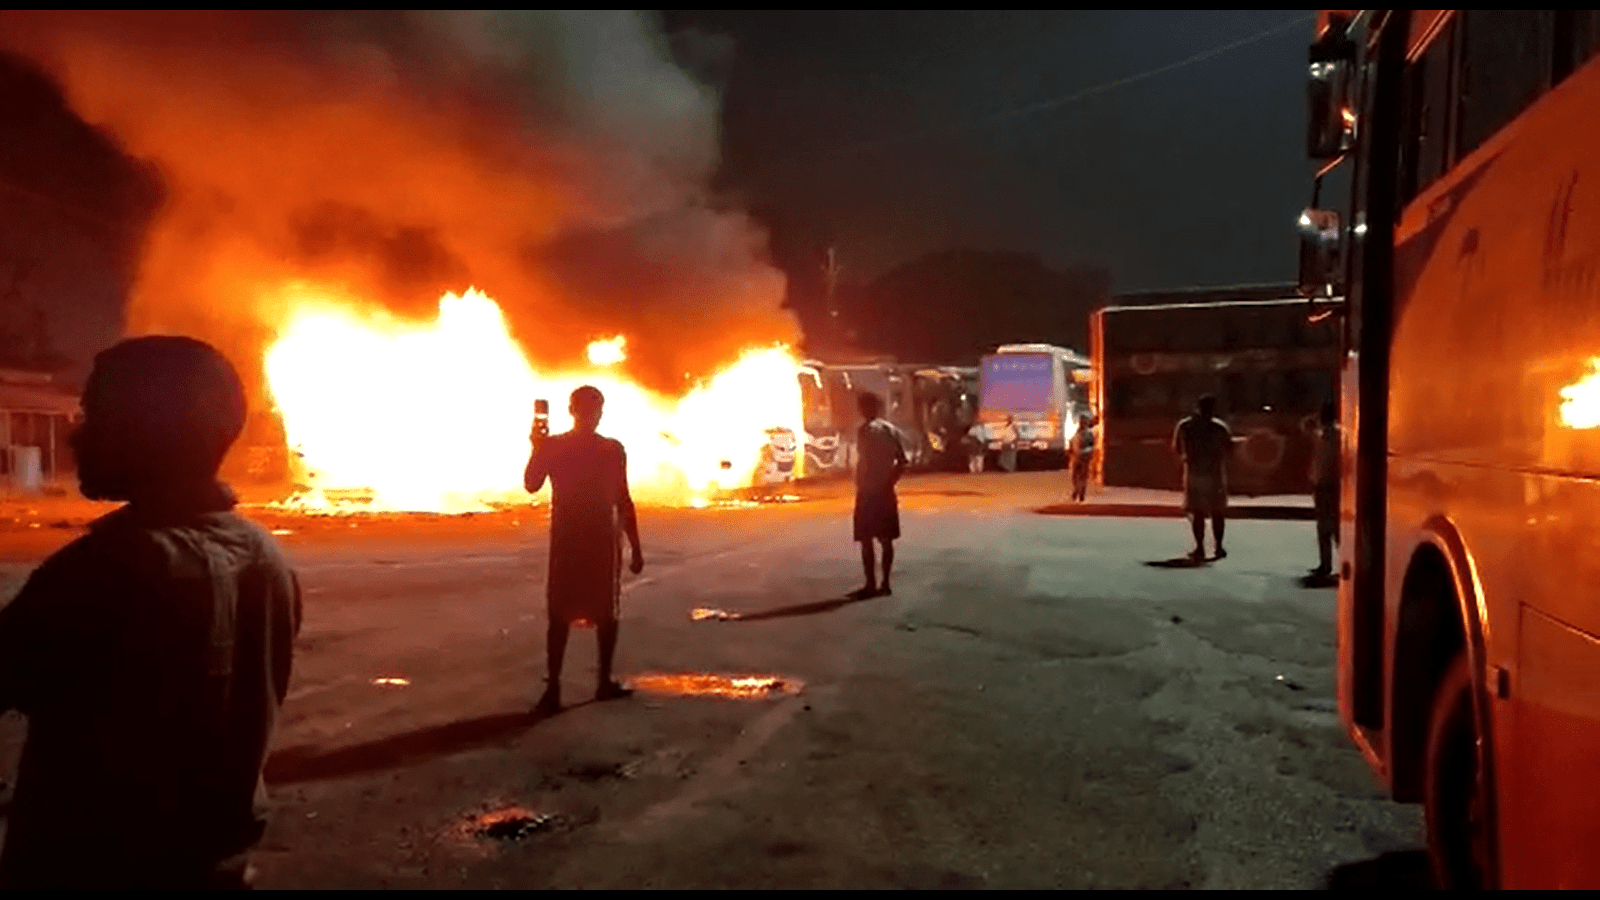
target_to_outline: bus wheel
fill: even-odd
[[[1483,742],[1473,704],[1473,684],[1465,650],[1451,663],[1435,695],[1431,716],[1425,772],[1424,799],[1428,851],[1437,889],[1475,889],[1485,887],[1490,838],[1486,803],[1487,791],[1483,776]]]

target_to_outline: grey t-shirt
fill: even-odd
[[[899,470],[905,466],[907,460],[898,429],[887,421],[880,418],[861,424],[857,436],[857,451],[856,480],[858,492],[876,492],[892,490]]]

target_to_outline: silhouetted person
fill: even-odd
[[[71,439],[84,496],[127,503],[91,524],[87,533],[47,559],[0,615],[0,709],[20,709],[29,722],[0,868],[4,887],[241,888],[248,883],[247,854],[265,827],[261,774],[275,718],[288,687],[293,645],[300,624],[300,594],[294,575],[265,531],[234,514],[235,497],[216,477],[219,463],[244,426],[245,398],[233,367],[211,347],[193,339],[161,336],[127,340],[97,356],[82,400],[85,419]]]
[[[1215,416],[1215,398],[1203,395],[1197,403],[1196,412],[1179,423],[1173,435],[1173,447],[1184,463],[1184,509],[1190,520],[1195,546],[1189,557],[1196,561],[1204,561],[1205,520],[1209,518],[1212,524],[1216,560],[1227,556],[1223,544],[1228,497],[1226,463],[1232,448],[1232,435],[1227,426]]]
[[[627,482],[626,454],[621,442],[596,434],[605,403],[601,392],[590,385],[574,390],[569,401],[574,428],[536,444],[525,472],[525,487],[531,494],[541,489],[548,478],[552,485],[551,517],[547,591],[548,613],[547,652],[548,682],[535,711],[546,715],[560,710],[560,681],[565,649],[572,624],[591,624],[598,630],[599,672],[596,700],[624,697],[632,692],[611,677],[618,631],[621,570],[621,538],[625,536],[631,548],[631,571],[637,575],[643,568],[636,514]]]
[[[1095,436],[1092,417],[1087,414],[1080,414],[1078,421],[1078,425],[1069,445],[1069,463],[1071,467],[1072,489],[1072,499],[1076,502],[1086,501],[1087,488],[1094,455],[1095,443]]]
[[[892,594],[891,578],[894,556],[893,541],[901,536],[895,487],[907,465],[907,459],[898,429],[882,418],[882,401],[876,394],[862,392],[857,399],[862,421],[857,434],[856,496],[853,521],[854,539],[861,544],[861,556],[865,578],[864,586],[851,594],[855,599]],[[882,578],[876,577],[873,541],[882,546]]]
[[[998,456],[998,465],[1004,472],[1016,472],[1018,467],[1019,453],[1017,443],[1020,436],[1013,416],[1007,415],[1004,423],[999,430],[999,437],[1002,443]]]
[[[1331,401],[1323,403],[1314,430],[1315,442],[1311,473],[1319,557],[1319,565],[1309,573],[1314,580],[1330,579],[1333,573],[1332,550],[1338,539],[1340,455],[1341,445],[1336,405]]]

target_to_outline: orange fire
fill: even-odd
[[[590,363],[597,366],[610,366],[623,362],[626,358],[626,340],[624,336],[619,335],[609,339],[596,340],[587,346],[587,356]]]
[[[1600,358],[1592,358],[1589,362],[1589,372],[1573,384],[1560,389],[1559,394],[1562,399],[1560,414],[1563,425],[1575,429],[1588,429],[1600,427]]]
[[[716,492],[750,486],[760,475],[771,427],[784,427],[799,435],[802,417],[796,358],[785,345],[746,350],[737,361],[677,399],[646,390],[614,368],[626,357],[621,336],[589,345],[590,368],[552,373],[535,370],[512,337],[498,304],[477,290],[443,296],[436,321],[419,325],[315,288],[300,285],[286,292],[287,323],[265,356],[267,380],[291,445],[301,456],[315,489],[304,499],[314,505],[343,490],[368,492],[376,509],[461,513],[493,503],[527,500],[521,484],[535,399],[550,400],[552,432],[571,428],[565,400],[578,384],[595,384],[607,397],[601,433],[621,440],[628,452],[630,483],[636,499],[646,502],[699,505]]]

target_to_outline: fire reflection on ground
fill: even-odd
[[[629,686],[636,690],[648,693],[675,696],[702,696],[732,699],[764,699],[800,693],[804,685],[799,679],[774,675],[722,675],[707,673],[658,673],[641,675],[630,679]]]
[[[500,802],[492,802],[450,823],[443,832],[445,842],[459,852],[484,860],[495,856],[499,846],[560,830],[566,823],[561,816],[550,813],[542,813],[522,806]]]

